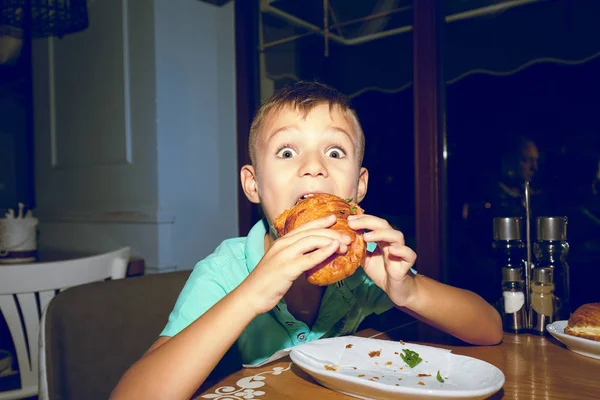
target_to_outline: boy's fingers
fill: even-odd
[[[287,234],[292,234],[312,229],[317,229],[328,228],[334,225],[337,219],[332,213],[331,215],[319,218],[305,223],[299,226]]]
[[[371,230],[391,228],[391,227],[387,220],[367,214],[362,214],[360,215],[352,215],[348,217],[348,221],[349,227],[355,230],[365,230],[363,229]]]
[[[375,230],[368,232],[363,235],[364,240],[368,242],[386,242],[392,244],[396,246],[405,246],[405,241],[404,236],[402,232],[395,230],[391,228],[381,229]]]
[[[413,250],[406,246],[389,246],[388,249],[390,254],[394,256],[402,259],[402,260],[411,264],[415,263],[417,255]]]
[[[348,250],[348,246],[344,244],[340,244],[337,251],[336,252],[341,255],[346,254]]]
[[[310,253],[305,255],[299,265],[303,273],[313,268],[326,260],[330,257],[336,252],[340,245],[338,241],[332,241],[328,246],[318,249]]]
[[[333,247],[332,254],[339,247],[340,242],[327,236],[311,235],[298,240],[294,243],[289,246],[285,251],[292,260],[295,260],[301,257],[307,253],[312,252],[331,245],[336,244]]]
[[[317,229],[312,229],[291,233],[283,239],[286,243],[289,241],[290,245],[305,237],[312,236],[323,236],[328,237],[332,239],[340,241],[340,243],[348,245],[351,243],[352,239],[350,236],[343,234],[336,230],[323,228]]]

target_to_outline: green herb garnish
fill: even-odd
[[[418,353],[408,349],[403,349],[404,354],[400,354],[400,355],[403,360],[410,368],[414,368],[417,365],[423,360],[420,358]]]
[[[350,210],[351,213],[354,214],[356,213],[357,209],[356,205],[355,207],[354,205]]]
[[[439,370],[438,370],[436,378],[439,382],[444,383],[444,379],[442,378]]]
[[[348,202],[352,202],[353,198],[346,198],[345,201]]]

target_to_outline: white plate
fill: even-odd
[[[581,355],[597,359],[600,359],[600,342],[589,339],[581,338],[565,334],[564,330],[567,325],[568,320],[564,320],[560,321],[555,321],[554,323],[547,325],[547,331],[558,340],[564,344],[570,350]]]
[[[442,398],[481,399],[489,396],[500,390],[505,381],[504,373],[496,367],[486,362],[469,357],[452,354],[450,350],[408,343],[347,336],[319,340],[294,347],[290,354],[291,360],[322,385],[336,391],[355,397],[366,399],[397,399],[399,394],[403,394],[402,399],[437,399]],[[409,368],[400,356],[404,348],[417,352],[423,361],[414,368]],[[379,350],[381,355],[372,357],[368,353]],[[438,370],[445,383],[439,382],[436,377]],[[337,370],[327,370],[324,365],[335,368]],[[431,376],[418,377],[418,374],[431,374]]]

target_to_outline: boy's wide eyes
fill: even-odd
[[[284,147],[277,151],[277,157],[284,158],[291,158],[297,155],[296,151],[293,149],[289,147]]]
[[[292,158],[298,155],[297,151],[291,147],[286,146],[279,149],[276,153],[277,157],[286,159],[288,158]],[[339,147],[332,147],[325,152],[325,156],[336,159],[343,158],[346,156],[345,151]]]
[[[326,156],[333,158],[342,158],[346,156],[345,151],[338,147],[334,147],[326,151]]]

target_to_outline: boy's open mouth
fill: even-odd
[[[325,193],[323,192],[309,192],[299,195],[294,204],[294,205],[298,203],[301,200],[303,200],[307,198],[315,195],[316,194]]]

